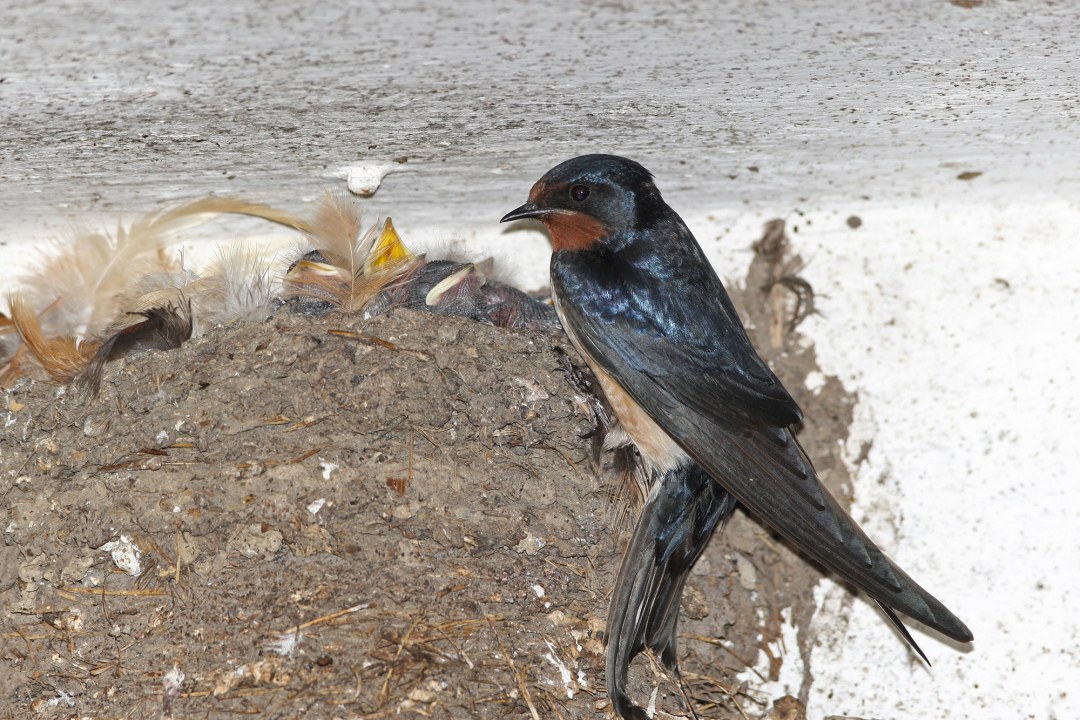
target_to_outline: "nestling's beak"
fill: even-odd
[[[550,211],[539,206],[535,203],[530,201],[511,211],[502,217],[500,222],[505,222],[522,219],[533,218],[540,218],[551,213]]]

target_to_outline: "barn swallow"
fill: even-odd
[[[637,162],[611,155],[584,155],[555,166],[532,187],[528,202],[502,217],[502,222],[534,217],[546,226],[552,243],[551,285],[555,306],[566,333],[592,369],[623,430],[636,449],[651,487],[619,570],[607,620],[606,683],[614,711],[623,719],[648,717],[624,692],[630,661],[648,647],[677,676],[676,636],[679,602],[687,573],[736,500],[806,555],[874,599],[907,642],[926,659],[895,613],[902,613],[961,643],[974,638],[964,623],[881,552],[823,486],[791,429],[804,418],[801,410],[752,345],[724,287],[685,222],[663,200],[649,172]]]

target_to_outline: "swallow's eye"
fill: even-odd
[[[570,195],[572,199],[578,202],[582,202],[588,198],[589,194],[589,189],[586,185],[575,185],[570,188]]]

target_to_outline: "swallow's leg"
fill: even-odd
[[[620,568],[609,610],[607,631],[606,678],[613,709],[619,717],[634,720],[648,716],[630,700],[625,690],[629,667],[634,657],[646,647],[652,650],[669,670],[678,673],[677,630],[679,606],[686,578],[714,532],[731,513],[735,501],[694,462],[665,473],[655,484],[642,510]]]

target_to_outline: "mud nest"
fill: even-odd
[[[0,553],[0,717],[356,717],[609,718],[603,678],[603,627],[623,534],[611,498],[612,473],[592,443],[593,417],[566,368],[581,365],[565,338],[498,329],[471,321],[400,310],[366,323],[338,315],[317,319],[280,313],[268,322],[218,328],[174,351],[137,356],[111,365],[94,401],[45,382],[26,380],[7,393],[0,447],[0,505],[4,530]],[[783,614],[805,629],[814,610],[811,590],[818,574],[754,521],[738,514],[696,567],[684,598],[680,650],[685,688],[701,717],[758,717],[792,708],[754,689],[784,662],[777,645]],[[799,437],[841,499],[847,478],[836,441],[846,436],[853,400],[832,377],[810,393],[804,379],[816,369],[812,348],[793,332],[798,303],[783,275],[790,263],[759,248],[743,291],[738,293],[761,349],[811,418]],[[677,717],[688,716],[677,685],[644,657],[635,663],[630,689],[643,702],[658,688],[656,707]],[[808,655],[806,632],[786,653]]]

